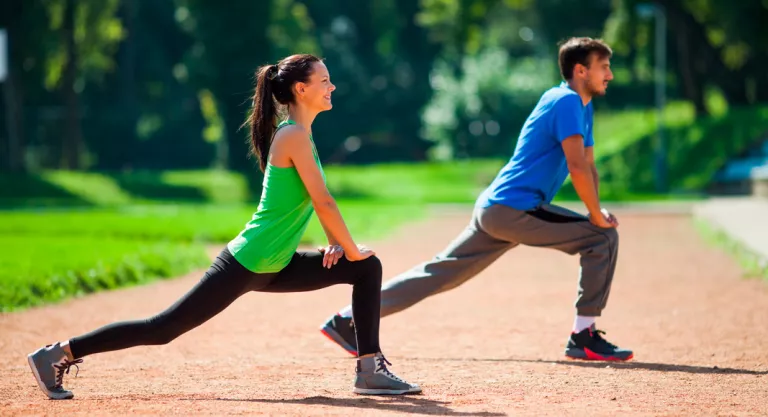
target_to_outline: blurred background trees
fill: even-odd
[[[654,21],[638,13],[639,0],[378,0],[279,0],[214,2],[199,0],[4,0],[0,14],[0,27],[7,30],[9,42],[9,76],[3,83],[0,104],[0,167],[6,171],[34,171],[44,169],[95,170],[225,168],[238,171],[255,169],[246,154],[244,122],[256,68],[293,53],[308,52],[324,56],[338,89],[334,96],[334,110],[318,118],[315,131],[321,156],[328,163],[356,163],[509,156],[522,122],[542,92],[560,81],[556,63],[557,43],[570,36],[604,37],[613,47],[616,79],[607,97],[596,101],[597,109],[616,111],[654,106]],[[664,7],[668,23],[667,99],[690,104],[699,119],[727,109],[768,102],[768,1],[660,0],[651,3]]]

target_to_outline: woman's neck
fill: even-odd
[[[288,111],[288,118],[304,128],[307,132],[311,134],[311,126],[317,114],[316,112],[311,111],[305,107],[301,106],[289,106]]]

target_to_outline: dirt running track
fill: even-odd
[[[164,309],[194,284],[200,274],[137,288],[104,293],[50,307],[0,316],[0,347],[4,355],[0,385],[0,415],[103,415],[168,414],[196,415],[263,414],[287,416],[328,415],[451,415],[455,416],[552,415],[741,415],[768,414],[768,286],[765,282],[743,279],[737,265],[729,257],[701,242],[689,218],[682,215],[636,215],[619,213],[621,240],[619,267],[608,308],[598,323],[610,340],[635,349],[635,360],[625,364],[588,363],[563,360],[562,349],[571,325],[579,259],[548,250],[521,247],[508,253],[499,262],[462,287],[431,299],[382,321],[382,347],[399,375],[422,384],[424,395],[405,397],[363,397],[350,393],[355,361],[321,336],[317,329],[322,321],[350,298],[350,287],[341,286],[303,294],[247,294],[224,313],[166,346],[138,348],[87,357],[76,379],[74,367],[64,382],[77,396],[71,401],[48,401],[37,388],[24,356],[45,342],[64,339],[112,321],[144,317]],[[448,213],[402,231],[387,242],[369,242],[383,260],[387,277],[432,256],[463,228],[469,213]]]

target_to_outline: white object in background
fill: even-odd
[[[7,33],[5,29],[0,29],[0,82],[4,82],[6,80],[8,71],[8,52]]]

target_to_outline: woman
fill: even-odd
[[[69,399],[74,395],[62,387],[63,374],[73,365],[81,363],[84,356],[142,345],[163,345],[214,317],[242,295],[250,291],[275,292],[311,291],[342,283],[351,284],[353,312],[359,346],[354,392],[362,394],[400,394],[421,392],[420,386],[403,381],[386,369],[390,364],[381,353],[379,342],[381,263],[372,250],[355,244],[325,183],[325,178],[311,134],[311,125],[318,113],[332,109],[331,94],[335,90],[326,67],[320,59],[311,55],[292,55],[275,64],[263,67],[258,70],[252,111],[246,124],[250,125],[251,149],[264,173],[263,191],[257,211],[238,236],[228,243],[196,286],[168,309],[149,319],[114,323],[77,337],[41,348],[28,356],[28,361],[41,390],[52,399]],[[314,210],[328,236],[329,247],[317,252],[297,252],[297,247]],[[275,127],[279,104],[287,108],[288,118]]]

